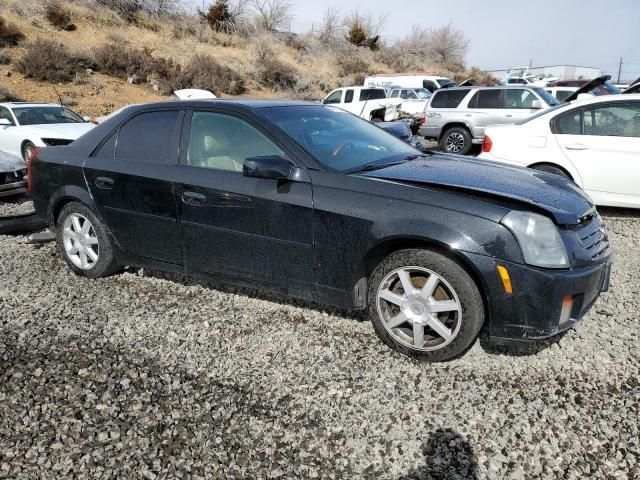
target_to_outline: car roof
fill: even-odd
[[[230,105],[252,110],[275,107],[300,106],[311,106],[309,105],[321,106],[317,102],[293,100],[272,100],[250,99],[204,99],[182,100],[172,100],[131,105],[127,108],[141,109],[172,106],[182,108],[197,108],[205,106],[213,106]]]
[[[9,107],[9,108],[14,107],[41,107],[60,106],[60,104],[56,103],[41,103],[21,102],[2,102],[4,103],[0,103],[0,106]]]

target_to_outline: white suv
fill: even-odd
[[[517,86],[500,86],[496,87],[460,87],[437,90],[426,107],[419,134],[427,138],[438,140],[443,150],[450,153],[467,154],[471,149],[473,144],[482,144],[485,127],[491,125],[516,123],[532,115],[540,110],[558,104],[558,101],[541,87]]]

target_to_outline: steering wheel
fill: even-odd
[[[333,157],[335,157],[339,155],[345,147],[350,146],[354,146],[353,142],[349,141],[348,141],[341,144],[333,151],[332,156]]]

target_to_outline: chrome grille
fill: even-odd
[[[600,215],[593,215],[589,221],[576,232],[580,241],[589,254],[590,258],[595,261],[601,260],[610,254],[611,250],[608,234],[605,226]]]

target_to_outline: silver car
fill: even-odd
[[[442,150],[450,153],[467,154],[471,149],[473,144],[482,144],[485,127],[490,125],[516,123],[532,115],[540,110],[558,104],[558,100],[540,87],[518,86],[498,86],[496,87],[461,87],[437,90],[425,109],[419,134],[429,139],[436,139],[440,143]]]

